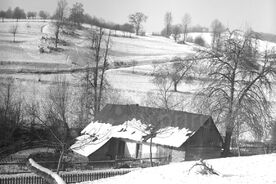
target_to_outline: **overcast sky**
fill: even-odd
[[[233,29],[234,28],[245,29],[251,26],[254,30],[258,31],[276,34],[276,0],[67,0],[70,7],[76,2],[81,2],[84,6],[85,11],[91,15],[103,18],[108,21],[111,21],[117,23],[124,23],[128,21],[128,15],[137,11],[141,11],[149,17],[144,27],[146,31],[150,32],[154,31],[156,32],[161,30],[164,26],[164,14],[169,11],[172,12],[174,24],[181,23],[182,18],[185,13],[189,13],[192,16],[192,25],[199,24],[209,27],[210,23],[216,18],[222,21],[227,26]],[[0,0],[0,8],[5,10],[10,7],[14,8],[14,7],[18,6],[22,8],[26,11],[33,11],[46,10],[52,14],[54,11],[58,0]]]

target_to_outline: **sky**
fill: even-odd
[[[256,31],[276,34],[276,0],[67,0],[70,8],[76,2],[81,2],[84,6],[85,12],[91,14],[89,15],[100,17],[108,21],[121,24],[128,22],[128,15],[139,11],[148,16],[148,20],[144,25],[144,29],[148,32],[159,32],[164,26],[164,16],[166,12],[171,12],[173,17],[173,24],[177,24],[181,23],[181,20],[185,13],[189,13],[192,18],[192,25],[199,24],[203,26],[210,27],[211,22],[215,19],[219,19],[223,24],[232,29],[246,29],[250,27]],[[56,8],[57,0],[0,0],[0,9],[4,10],[18,6],[24,9],[26,11],[33,11],[46,10],[52,14]]]

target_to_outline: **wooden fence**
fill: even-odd
[[[112,170],[92,171],[72,172],[66,173],[62,173],[60,174],[63,179],[64,179],[66,183],[73,183],[86,181],[90,181],[97,180],[102,178],[106,178],[118,175],[122,175],[130,172],[134,170],[135,169],[119,169],[117,170]],[[36,175],[32,174],[25,174],[23,175],[12,175],[0,176],[0,184],[46,184],[45,180],[42,178]]]
[[[261,142],[248,142],[244,141],[240,143],[238,147],[236,143],[232,144],[232,148],[231,149],[234,156],[238,155],[239,152],[241,156],[257,155],[262,154],[276,153],[276,144],[269,143],[269,144]]]
[[[141,158],[137,159],[131,158],[117,158],[114,160],[103,160],[99,161],[77,162],[61,162],[61,171],[84,170],[94,170],[94,171],[98,170],[109,169],[114,168],[112,169],[126,168],[149,167],[150,165],[150,158]],[[27,160],[27,158],[12,158],[11,162],[0,162],[0,176],[4,174],[14,174],[31,173],[26,164]],[[37,163],[55,172],[56,166],[57,168],[58,161],[38,161]],[[155,165],[162,165],[167,164],[172,161],[170,157],[155,157],[153,158],[152,159]]]

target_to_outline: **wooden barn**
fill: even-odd
[[[211,116],[180,111],[167,110],[156,108],[145,107],[136,105],[125,105],[107,104],[102,110],[86,128],[82,132],[82,136],[78,137],[76,143],[71,147],[73,151],[89,158],[89,160],[101,160],[114,159],[115,157],[148,158],[150,153],[150,135],[152,138],[152,151],[153,157],[161,157],[170,156],[173,161],[194,160],[202,158],[204,159],[220,157],[222,145],[222,138],[215,125]],[[156,135],[153,136],[147,132],[149,127],[155,128]]]

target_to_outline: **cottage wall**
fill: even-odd
[[[186,153],[187,152],[183,150],[179,150],[173,149],[171,152],[171,161],[174,162],[179,162],[185,160]]]
[[[109,146],[113,143],[112,140],[110,140],[99,149],[90,155],[89,155],[88,159],[92,161],[103,160],[111,160],[113,157],[112,150],[109,149],[113,146]]]
[[[113,138],[111,139],[99,149],[93,153],[88,157],[90,161],[91,160],[93,161],[102,160],[113,160],[117,157],[122,157],[126,151],[126,149],[125,142],[119,139]]]
[[[125,146],[125,155],[124,155],[125,157],[136,158],[136,152],[137,144],[136,142],[132,142],[126,141]]]
[[[146,143],[141,143],[126,141],[125,154],[126,157],[139,158],[149,158],[150,156],[150,144]],[[170,155],[171,155],[172,150],[166,147],[158,145],[152,144],[152,157],[157,158],[162,157],[166,157]]]
[[[221,148],[215,147],[189,147],[186,151],[185,159],[186,161],[193,160],[206,159],[219,158],[221,155]]]
[[[146,143],[142,144],[141,149],[141,158],[149,158],[150,156],[150,144],[144,144]],[[152,147],[152,157],[158,157],[157,146],[153,144]]]
[[[217,129],[212,120],[213,119],[208,119],[205,123],[185,144],[181,146],[181,150],[182,149],[186,151],[185,160],[197,160],[201,158],[204,159],[216,158],[220,157],[221,153],[222,141],[221,137]]]

